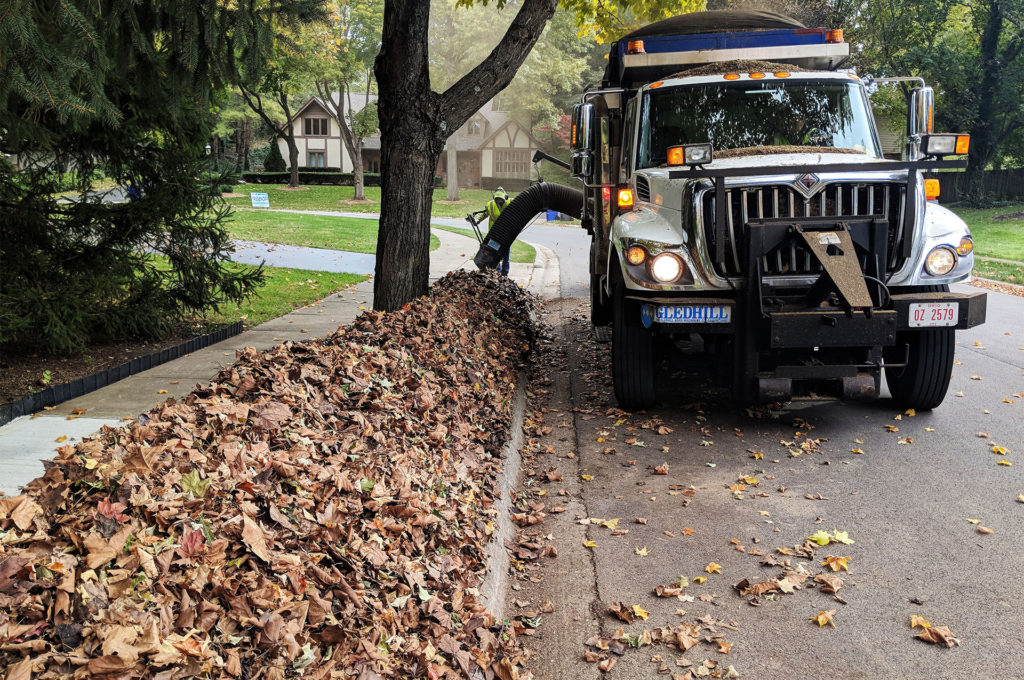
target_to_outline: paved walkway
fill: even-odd
[[[372,308],[373,282],[369,280],[332,295],[318,302],[267,322],[225,341],[130,377],[79,398],[62,403],[53,410],[19,418],[0,428],[0,492],[10,495],[17,494],[19,487],[44,473],[42,461],[53,458],[58,446],[74,443],[105,425],[116,425],[124,419],[130,419],[169,398],[179,398],[190,392],[197,384],[206,383],[234,361],[236,351],[250,345],[262,350],[285,340],[301,340],[325,335],[344,325],[350,324],[362,311]],[[472,259],[478,249],[475,239],[435,229],[442,246],[431,254],[431,281],[450,271],[461,269],[475,270]],[[536,245],[538,256],[533,264],[512,263],[510,277],[540,295],[557,296],[559,271],[557,258],[547,247]],[[86,409],[83,415],[75,416],[73,409]]]
[[[362,253],[242,240],[234,240],[235,250],[231,257],[232,261],[247,264],[257,264],[264,262],[268,266],[329,272],[345,272],[366,275],[373,274],[375,266],[375,255]]]

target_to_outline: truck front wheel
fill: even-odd
[[[624,287],[620,282],[615,288],[612,307],[612,361],[614,390],[619,407],[630,412],[652,406],[655,402],[653,359],[653,339],[651,331],[642,325],[639,303],[625,298]]]
[[[930,410],[941,404],[948,389],[953,365],[955,348],[955,331],[951,328],[939,328],[897,334],[896,345],[886,352],[886,360],[901,364],[906,357],[906,366],[886,368],[886,380],[893,398],[900,408],[912,408],[916,410]],[[948,292],[948,285],[921,287],[920,292]]]

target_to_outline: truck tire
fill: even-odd
[[[887,359],[896,362],[902,362],[904,355],[904,345],[909,346],[906,367],[885,368],[886,381],[895,403],[901,408],[911,408],[921,411],[931,410],[942,403],[949,386],[955,351],[955,330],[951,328],[939,328],[913,332],[897,333],[896,345],[887,352]],[[915,292],[948,292],[948,285],[915,287]]]
[[[594,248],[592,246],[590,254],[590,278],[591,322],[593,326],[606,326],[612,323],[612,311],[610,301],[606,299],[601,290],[601,277],[595,273],[596,268]]]
[[[619,282],[614,291],[612,307],[612,361],[614,392],[620,408],[627,411],[642,410],[655,404],[653,359],[653,337],[651,331],[641,324],[639,303],[624,298],[624,286]]]

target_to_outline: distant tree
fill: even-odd
[[[5,352],[16,346],[68,352],[95,337],[153,337],[165,334],[183,314],[201,313],[226,301],[239,302],[254,291],[263,278],[260,269],[227,267],[231,244],[223,223],[227,208],[209,193],[203,149],[215,124],[210,104],[241,67],[257,69],[271,38],[268,21],[289,22],[314,18],[320,2],[283,0],[271,6],[260,0],[227,3],[216,0],[140,0],[100,3],[84,0],[6,0],[0,13],[0,324],[0,344]],[[139,192],[139,201],[108,203],[93,188],[102,174]]]
[[[972,134],[967,173],[967,193],[973,200],[983,200],[983,172],[1005,155],[1003,149],[1012,147],[1024,123],[1024,0],[919,0],[901,3],[870,0],[859,15],[855,38],[864,48],[857,58],[863,72],[872,72],[876,75],[922,75],[936,90],[936,128]]]
[[[239,88],[244,102],[274,133],[279,138],[284,140],[288,149],[288,161],[290,173],[289,186],[295,187],[299,186],[298,175],[299,159],[296,124],[292,117],[303,101],[309,84],[302,65],[298,47],[291,36],[279,35],[274,41],[274,47],[269,61],[258,68],[245,73],[239,82]]]
[[[332,0],[329,5],[331,14],[327,22],[311,26],[305,30],[301,41],[307,58],[306,66],[321,102],[338,125],[343,142],[353,163],[354,200],[365,200],[362,149],[363,141],[378,129],[376,102],[370,99],[373,88],[373,61],[379,49],[381,28],[383,17],[383,0]],[[362,106],[356,107],[353,103],[353,92],[360,92],[363,96]]]

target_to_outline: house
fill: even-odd
[[[542,146],[526,127],[511,118],[500,106],[499,97],[489,102],[469,119],[448,141],[438,163],[437,174],[447,177],[448,145],[455,143],[457,155],[457,176],[460,187],[479,188],[494,188],[501,184],[507,189],[518,190],[526,187],[531,179],[533,153]],[[318,97],[312,97],[291,117],[302,167],[340,168],[344,172],[352,172],[352,161],[342,140],[338,125]],[[362,157],[364,172],[380,173],[380,137],[377,133],[363,140]],[[376,98],[373,94],[352,93],[352,108],[357,111]],[[287,145],[282,138],[277,141],[285,160],[289,159]]]

